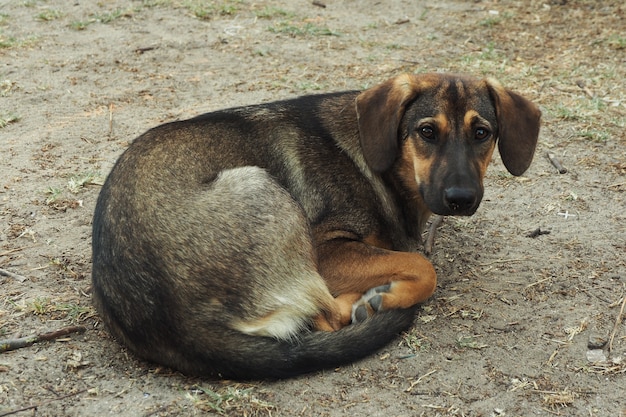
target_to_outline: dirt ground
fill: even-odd
[[[0,416],[182,416],[219,414],[237,416],[626,416],[626,213],[626,7],[622,0],[427,1],[323,0],[325,7],[304,1],[166,0],[122,1],[0,0],[0,269],[17,275],[0,275],[0,339],[13,339],[78,325],[87,331],[0,354]],[[368,87],[401,72],[450,71],[493,77],[541,105],[544,121],[535,161],[523,178],[509,176],[496,154],[487,176],[485,198],[477,214],[470,218],[447,218],[441,226],[432,259],[439,273],[439,289],[416,316],[414,327],[376,355],[355,364],[286,381],[243,383],[192,378],[137,360],[107,334],[90,304],[91,217],[101,182],[132,139],[154,125],[216,109],[313,93]],[[545,156],[552,152],[568,171],[560,174]]]

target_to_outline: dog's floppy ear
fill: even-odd
[[[518,94],[504,88],[496,80],[488,79],[487,85],[495,104],[498,127],[498,147],[501,158],[505,166],[510,173],[517,176],[522,175],[530,165],[534,155],[539,133],[541,112],[536,105]]]
[[[406,106],[417,94],[414,78],[406,74],[392,79],[362,92],[356,97],[356,107],[361,146],[366,161],[372,170],[376,172],[383,172],[390,168],[397,156],[399,144],[398,131]]]

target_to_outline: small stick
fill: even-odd
[[[416,60],[412,60],[397,58],[392,58],[397,61],[411,64],[415,64],[416,65],[421,63],[421,62]]]
[[[618,183],[612,184],[607,186],[607,188],[615,188],[626,185],[626,182],[620,182],[622,183]]]
[[[614,324],[614,326],[609,339],[609,345],[608,349],[609,353],[612,351],[613,347],[613,342],[617,332],[620,324],[622,321],[626,304],[626,296],[624,296],[621,305],[620,311],[618,315]]]
[[[526,233],[526,237],[533,238],[535,238],[541,235],[549,234],[552,233],[548,230],[542,230],[539,228],[536,229],[532,231],[527,234]]]
[[[138,54],[142,54],[148,51],[151,51],[157,49],[157,47],[155,46],[149,46],[147,47],[142,47],[135,49],[135,52]]]
[[[546,156],[552,164],[558,171],[560,174],[564,174],[568,172],[568,171],[561,163],[552,152],[547,152]]]
[[[405,388],[405,392],[409,392],[426,377],[433,374],[433,373],[437,372],[436,368],[435,370],[432,370],[421,376],[414,381],[413,380],[410,385],[406,390]]]
[[[443,223],[443,216],[438,215],[434,215],[433,219],[429,227],[427,238],[424,244],[424,251],[427,255],[431,255],[434,247],[434,242],[436,235],[437,228]]]
[[[586,86],[583,80],[580,80],[576,81],[577,86],[583,90],[590,98],[594,98],[595,96],[591,90]]]
[[[110,103],[109,110],[109,136],[111,137],[113,133],[113,103]]]
[[[315,0],[311,3],[315,6],[323,8],[326,8],[326,4],[318,0]]]
[[[527,285],[526,288],[530,288],[536,285],[540,284],[549,280],[553,278],[552,277],[548,277],[537,281],[533,283]]]
[[[28,279],[27,278],[21,275],[16,274],[11,272],[4,269],[0,269],[0,275],[1,275],[16,279],[17,280],[20,282],[24,282]]]
[[[66,399],[73,396],[79,395],[83,393],[88,391],[88,389],[83,389],[76,392],[68,394],[42,402],[42,403],[32,405],[23,407],[18,409],[11,410],[6,412],[0,413],[0,417],[8,416],[9,415],[13,415],[25,411],[31,410],[35,410],[38,408],[51,403],[55,401]]]
[[[485,263],[479,264],[480,267],[490,266],[496,264],[508,263],[513,262],[519,262],[527,260],[529,258],[515,258],[511,259],[500,259]]]
[[[559,348],[556,348],[549,358],[545,364],[549,366],[556,357],[559,353]]]
[[[38,342],[45,341],[49,341],[74,333],[82,333],[86,331],[85,326],[70,326],[58,330],[37,335],[34,335],[21,338],[0,340],[0,353],[2,353],[30,346]]]
[[[25,249],[29,247],[19,247],[17,248],[16,248],[0,253],[0,256],[6,256],[16,252],[24,250]]]

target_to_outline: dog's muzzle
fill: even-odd
[[[471,215],[476,211],[479,201],[479,197],[477,191],[471,188],[451,187],[444,190],[443,198],[445,207],[449,210],[452,215]]]

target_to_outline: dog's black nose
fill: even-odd
[[[444,202],[447,208],[451,210],[452,212],[461,214],[467,212],[472,212],[476,202],[477,194],[475,190],[467,188],[451,187],[444,190]]]

